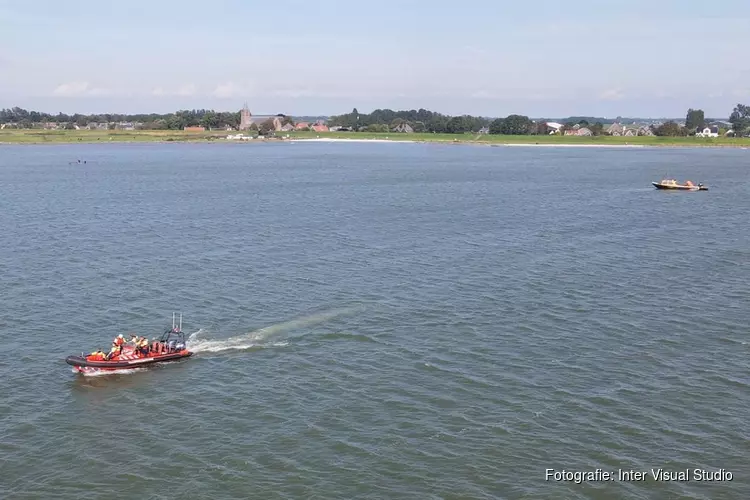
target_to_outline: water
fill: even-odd
[[[750,448],[748,350],[750,155],[742,150],[526,148],[391,144],[288,144],[238,145],[92,145],[3,147],[0,151],[0,377],[0,498],[213,498],[400,498],[743,499],[750,491]],[[107,345],[117,333],[159,333],[171,324],[171,311],[181,311],[195,356],[187,360],[121,375],[85,377],[72,373],[63,357]],[[726,469],[734,480],[721,482],[610,481],[584,483],[545,481],[546,468],[580,471]],[[709,192],[661,193],[649,185],[665,175],[707,183]]]

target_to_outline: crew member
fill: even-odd
[[[92,360],[96,361],[105,360],[105,355],[102,349],[98,349],[98,350],[91,353],[89,357],[93,359]]]
[[[120,334],[114,339],[113,344],[114,345],[121,347],[127,342],[122,334]]]
[[[117,345],[117,344],[113,342],[113,344],[109,353],[105,356],[105,360],[110,360],[121,353],[122,349],[121,345]]]
[[[148,355],[149,348],[148,341],[147,337],[141,337],[137,342],[136,346],[139,350],[143,356],[144,356]]]

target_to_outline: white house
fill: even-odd
[[[702,129],[696,129],[695,137],[718,137],[719,133],[718,127],[714,126],[706,127]]]
[[[559,133],[561,129],[562,129],[564,125],[556,122],[545,122],[546,126],[550,129],[551,129],[550,134]]]

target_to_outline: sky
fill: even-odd
[[[737,103],[750,103],[750,0],[635,0],[608,2],[597,0],[471,0],[388,0],[366,1],[338,0],[181,0],[106,2],[99,0],[0,0],[0,107],[19,107],[53,113],[164,113],[182,109],[239,110],[246,101],[253,114],[328,115],[377,109],[425,109],[453,115],[467,114],[495,117],[516,113],[536,117],[599,116],[606,117],[684,117],[688,108],[702,108],[708,117],[726,118]]]

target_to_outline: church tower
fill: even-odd
[[[250,128],[251,122],[251,115],[248,106],[246,102],[240,112],[240,121],[239,130],[246,130]]]

